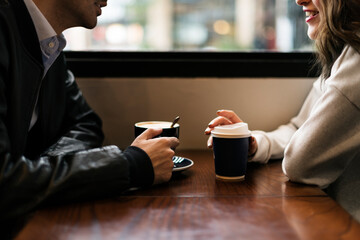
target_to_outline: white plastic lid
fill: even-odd
[[[251,132],[248,129],[248,124],[243,122],[238,123],[229,125],[224,125],[216,126],[212,132],[211,131],[212,136],[216,137],[229,138],[247,137],[251,136]]]

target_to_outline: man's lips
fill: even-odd
[[[101,0],[103,1],[97,1],[96,0],[95,5],[100,8],[107,6],[107,1],[105,0]]]
[[[101,1],[101,7],[103,7],[107,6],[107,1]]]
[[[107,6],[107,0],[101,0],[103,1],[99,1],[95,2],[95,4],[98,8],[97,13],[98,16],[100,16],[102,12],[101,9],[103,7]]]

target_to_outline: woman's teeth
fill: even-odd
[[[307,11],[306,13],[306,17],[314,16],[318,14],[318,12],[316,11]]]

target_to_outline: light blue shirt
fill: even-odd
[[[32,0],[23,0],[29,12],[35,26],[39,41],[42,54],[42,59],[44,67],[44,71],[43,78],[49,69],[66,45],[66,41],[63,34],[57,35],[55,31],[45,17],[38,8]],[[29,130],[33,127],[37,120],[37,101],[36,106],[33,112]]]

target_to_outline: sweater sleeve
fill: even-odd
[[[279,126],[276,130],[270,132],[266,132],[257,130],[256,131],[252,131],[252,135],[256,138],[258,144],[258,148],[256,154],[248,161],[251,162],[267,163],[271,159],[279,159],[283,158],[285,149],[290,140],[294,134],[305,121],[309,116],[313,106],[318,99],[320,94],[320,79],[313,83],[313,87],[307,97],[299,113],[296,117],[292,118],[288,124],[283,125]]]
[[[338,179],[343,173],[352,161],[358,157],[360,149],[360,101],[358,97],[360,93],[360,71],[359,67],[360,59],[360,55],[356,52],[346,47],[344,52],[335,63],[333,69],[331,77],[326,80],[325,91],[319,100],[315,105],[308,118],[291,139],[285,151],[285,156],[283,162],[283,170],[290,180],[318,186],[324,188]]]

